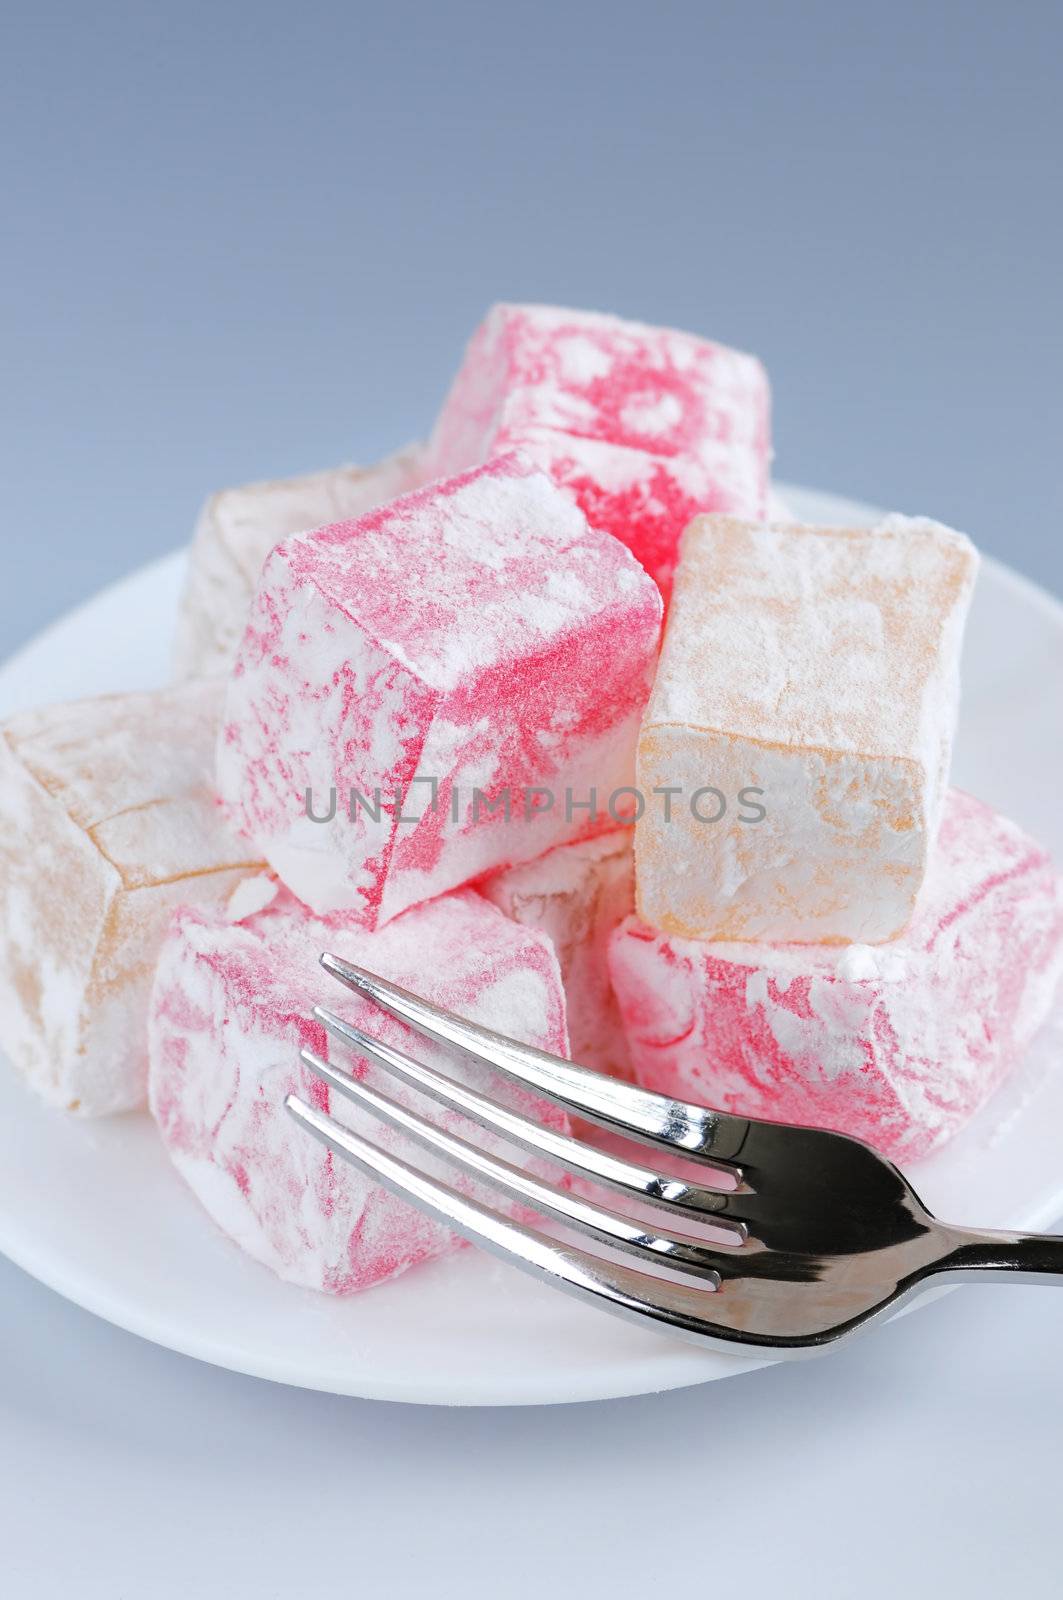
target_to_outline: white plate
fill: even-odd
[[[241,1372],[344,1394],[427,1403],[508,1404],[573,1401],[656,1391],[733,1375],[763,1363],[706,1353],[587,1308],[472,1249],[345,1301],[284,1285],[222,1238],[171,1168],[146,1114],[85,1123],[43,1108],[4,1062],[0,1074],[0,1249],[40,1280],[77,1303],[160,1344]],[[1063,606],[991,561],[982,573],[969,630],[955,781],[1008,812],[1063,854],[1063,815],[1058,800],[1063,764],[1058,686],[1063,672]],[[1063,1121],[1063,1074],[1056,1069],[1063,1030],[1055,1027],[1037,1043],[1021,1073],[947,1149],[910,1171],[917,1188],[939,1215],[973,1225],[1045,1228],[1063,1214],[1063,1166],[1057,1132]],[[163,683],[183,557],[175,554],[108,589],[43,634],[0,671],[0,713],[54,699]],[[873,510],[809,491],[783,490],[799,514],[821,521],[870,521]]]

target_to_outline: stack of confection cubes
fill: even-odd
[[[316,958],[329,948],[468,1017],[588,1066],[731,1111],[842,1128],[906,1159],[937,1147],[989,1096],[1047,1015],[1063,966],[1063,898],[1047,854],[1004,818],[947,786],[963,627],[977,563],[969,541],[933,522],[892,517],[873,530],[804,527],[789,520],[770,490],[769,383],[755,358],[690,335],[547,306],[497,306],[475,335],[429,440],[363,472],[350,467],[212,496],[197,525],[180,613],[173,688],[48,709],[10,721],[0,736],[0,1023],[28,1080],[54,1104],[89,1115],[150,1105],[168,1153],[212,1218],[242,1247],[288,1280],[336,1294],[365,1287],[457,1247],[453,1236],[309,1142],[282,1111],[290,1090],[353,1119],[298,1060],[301,1046],[329,1054],[313,1005],[324,998],[351,1021],[371,1023],[356,995],[322,997]],[[377,1013],[372,1030],[423,1058],[432,1048]],[[562,1128],[564,1117],[532,1096],[493,1084],[517,1106]]]
[[[860,1136],[900,1160],[923,1156],[956,1132],[1012,1068],[1048,1011],[1060,977],[1063,900],[1048,854],[1009,821],[946,784],[958,704],[960,642],[977,565],[968,540],[934,522],[893,516],[872,529],[807,527],[708,516],[686,529],[660,665],[639,736],[639,781],[648,794],[678,785],[670,816],[656,806],[637,822],[635,848],[638,911],[612,934],[609,969],[639,1082],[750,1115],[827,1127]]]

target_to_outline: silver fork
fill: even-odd
[[[542,1126],[354,1026],[322,1006],[314,1012],[329,1034],[414,1088],[511,1143],[627,1198],[630,1208],[618,1210],[527,1172],[436,1125],[311,1051],[301,1052],[306,1065],[327,1085],[455,1166],[572,1231],[608,1247],[604,1256],[523,1224],[409,1164],[292,1095],[285,1103],[298,1122],[337,1156],[494,1254],[604,1309],[716,1349],[757,1348],[777,1357],[817,1353],[889,1311],[940,1274],[952,1281],[988,1276],[1063,1282],[1063,1237],[968,1230],[935,1220],[896,1167],[857,1139],[830,1132],[727,1115],[636,1088],[469,1022],[332,954],[320,958],[327,972],[421,1034],[452,1047],[584,1119],[681,1160],[686,1173],[671,1172]],[[618,1253],[638,1259],[641,1269],[614,1258]]]

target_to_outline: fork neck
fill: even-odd
[[[1058,1282],[1063,1286],[1063,1236],[949,1228],[949,1235],[955,1242],[955,1248],[938,1262],[937,1270],[947,1274],[974,1278],[1018,1276],[1032,1282]]]

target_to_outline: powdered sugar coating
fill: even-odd
[[[428,470],[443,476],[515,447],[548,472],[572,496],[591,522],[625,542],[667,594],[681,530],[698,511],[720,510],[753,517],[764,514],[770,457],[768,381],[754,357],[687,334],[600,314],[546,306],[495,305],[474,336],[428,445]]]
[[[926,1155],[954,1134],[1011,1071],[1051,1009],[1063,972],[1063,889],[1046,852],[1013,824],[965,794],[952,790],[915,918],[903,938],[891,944],[837,951],[823,946],[698,943],[660,935],[633,917],[613,937],[609,963],[639,1083],[743,1115],[822,1126],[857,1135],[902,1163]]]
[[[441,898],[370,936],[342,919],[318,920],[283,890],[267,908],[233,925],[224,915],[180,910],[160,958],[152,1005],[150,1104],[171,1159],[217,1224],[243,1249],[289,1281],[334,1294],[352,1293],[457,1247],[458,1237],[334,1158],[293,1122],[283,1104],[291,1092],[432,1171],[432,1159],[328,1089],[298,1061],[303,1046],[372,1081],[391,1097],[416,1105],[393,1078],[335,1045],[311,1013],[322,1002],[369,1032],[457,1077],[464,1075],[461,1056],[432,1045],[324,976],[317,963],[323,949],[339,953],[469,1018],[556,1053],[567,1054],[563,996],[556,961],[545,937],[516,927],[471,891]],[[469,1080],[556,1129],[566,1126],[562,1114],[469,1068]],[[432,1118],[462,1131],[460,1120],[435,1109]],[[470,1188],[451,1167],[439,1174],[457,1187]],[[495,1147],[484,1133],[477,1142]]]
[[[686,532],[659,667],[639,737],[639,784],[644,794],[674,784],[686,794],[669,822],[661,807],[648,805],[635,838],[639,908],[647,922],[682,937],[879,942],[899,934],[910,916],[922,880],[946,785],[958,702],[960,647],[978,560],[966,538],[926,519],[889,518],[874,529],[827,529],[711,517],[697,518]],[[716,821],[697,819],[686,802],[701,784],[718,788],[730,809]],[[751,822],[739,802],[747,790],[765,815]]]
[[[634,908],[634,866],[631,828],[623,828],[586,841],[562,845],[531,862],[496,873],[481,885],[481,892],[511,918],[525,926],[540,929],[550,937],[558,957],[564,987],[572,1058],[586,1067],[624,1078],[631,1077],[629,1054],[608,972],[608,944],[613,931]]]
[[[274,545],[290,534],[357,517],[405,493],[424,480],[421,446],[409,446],[371,467],[345,466],[291,478],[259,482],[223,490],[210,496],[202,508],[194,532],[179,611],[174,651],[176,677],[207,676],[229,670],[236,655],[263,565]]]
[[[0,729],[0,1022],[5,1048],[35,1089],[51,1103],[88,1115],[134,1109],[144,1103],[146,1082],[146,1014],[154,961],[171,911],[178,902],[222,903],[259,863],[253,852],[231,834],[212,795],[210,773],[223,693],[221,684],[196,682],[165,691],[100,697],[21,714]]]
[[[658,592],[625,548],[594,529],[545,476],[512,456],[445,483],[432,485],[352,523],[297,536],[276,548],[267,563],[229,690],[218,756],[218,784],[234,822],[250,836],[288,886],[319,913],[348,909],[369,927],[498,866],[532,858],[558,841],[602,828],[573,806],[567,816],[563,788],[583,799],[596,787],[603,807],[612,790],[632,782],[634,738],[656,656],[661,608]],[[529,813],[522,800],[531,785],[558,789],[556,805]],[[338,816],[325,825],[307,817],[306,792],[318,797],[317,815],[335,790]],[[371,800],[380,790],[379,816],[357,802],[353,819],[346,814],[351,792]],[[511,819],[486,807],[509,795]],[[390,796],[409,795],[402,819]]]

